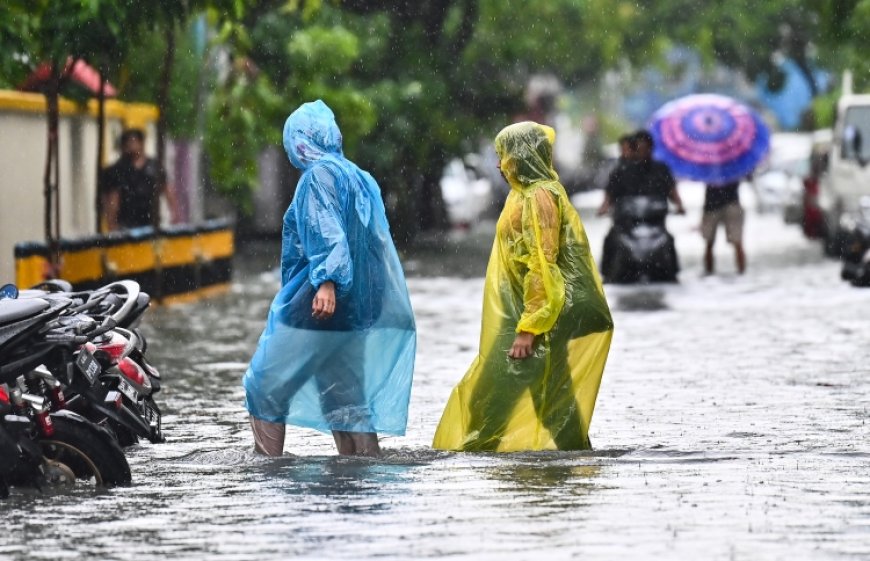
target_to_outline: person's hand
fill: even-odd
[[[532,350],[534,342],[534,336],[532,333],[524,332],[520,332],[516,337],[513,343],[512,347],[508,353],[508,357],[515,359],[525,359],[532,355]]]
[[[335,292],[335,284],[331,281],[325,281],[318,289],[312,303],[312,316],[317,319],[324,320],[328,319],[334,314],[336,305]]]
[[[596,216],[603,216],[608,213],[609,208],[603,205],[597,209],[596,212]]]

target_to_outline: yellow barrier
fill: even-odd
[[[150,227],[126,233],[97,236],[79,240],[63,240],[60,244],[59,270],[53,276],[49,262],[49,250],[43,243],[22,243],[15,246],[16,284],[24,288],[32,286],[54,276],[68,280],[78,289],[93,288],[120,278],[129,278],[137,281],[145,291],[165,302],[187,301],[227,290],[231,276],[234,251],[234,233],[230,223],[216,220],[199,228],[184,227],[170,228],[155,235]]]

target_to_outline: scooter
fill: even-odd
[[[110,338],[98,341],[86,347],[100,363],[101,373],[99,377],[101,385],[110,390],[117,390],[123,397],[124,410],[135,412],[137,419],[135,424],[120,425],[114,422],[112,427],[122,446],[134,445],[139,438],[146,438],[153,443],[165,442],[162,430],[162,417],[160,409],[154,400],[154,394],[160,390],[160,375],[156,368],[149,364],[143,353],[144,341],[135,330],[117,328],[108,334]]]
[[[668,212],[667,199],[647,196],[633,196],[617,199],[613,213],[613,225],[605,238],[601,269],[604,282],[622,284],[661,282],[677,282],[679,267],[673,236],[667,231],[665,223]]]
[[[48,398],[33,390],[24,375],[49,359],[57,349],[66,345],[82,343],[87,337],[76,333],[61,334],[45,331],[47,327],[72,306],[73,300],[58,297],[49,299],[33,298],[18,300],[7,286],[0,291],[7,297],[0,299],[0,417],[0,430],[5,437],[5,447],[15,451],[0,469],[3,480],[0,493],[8,492],[8,484],[41,486],[47,482],[65,482],[77,478],[93,480],[98,484],[127,484],[131,480],[129,466],[113,435],[80,415],[68,410],[53,411]],[[92,321],[84,326],[94,325]]]
[[[88,293],[61,292],[65,288],[51,286],[25,291],[22,298],[70,298],[76,304],[52,324],[52,337],[63,338],[70,331],[87,334],[82,347],[74,345],[58,350],[50,361],[30,372],[27,379],[31,386],[48,388],[53,410],[66,409],[75,411],[113,431],[122,447],[135,444],[139,438],[146,438],[153,442],[164,442],[160,410],[152,396],[160,390],[160,373],[145,359],[146,342],[137,330],[121,328],[137,325],[150,302],[149,296],[139,290],[139,285],[132,281],[119,281]],[[74,363],[80,367],[71,368]]]

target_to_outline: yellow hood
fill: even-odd
[[[509,125],[501,130],[495,138],[495,148],[500,160],[501,170],[511,187],[518,190],[541,181],[554,181],[559,179],[553,165],[553,146],[555,139],[555,131],[550,127],[529,121]]]

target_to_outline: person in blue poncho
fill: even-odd
[[[415,324],[402,268],[391,237],[380,190],[374,178],[343,156],[341,132],[329,107],[320,100],[301,105],[284,123],[283,144],[291,163],[303,173],[284,219],[281,265],[281,288],[272,303],[266,325],[243,381],[257,451],[269,455],[282,455],[286,423],[331,432],[341,455],[379,455],[378,433],[401,435],[405,432],[416,345]]]

